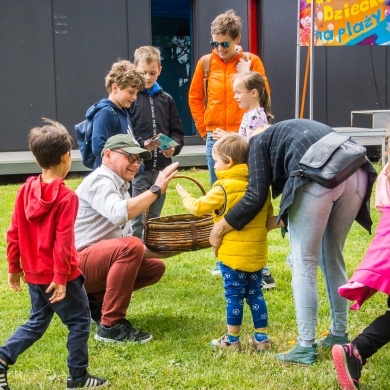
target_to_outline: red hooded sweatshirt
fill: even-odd
[[[23,271],[27,282],[35,284],[49,284],[53,282],[64,285],[81,275],[79,267],[77,252],[75,248],[74,225],[78,207],[78,198],[74,191],[67,187],[62,179],[58,179],[50,183],[41,182],[41,176],[29,178],[19,190],[16,197],[15,206],[10,226],[7,232],[7,258],[9,265],[9,273],[17,273]]]

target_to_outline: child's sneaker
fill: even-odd
[[[0,368],[0,390],[11,390],[9,386],[8,387],[7,376],[7,372],[8,368]]]
[[[210,342],[210,346],[213,347],[223,349],[240,350],[241,348],[241,344],[240,340],[233,342],[229,342],[227,334],[224,335],[218,339],[214,339]]]
[[[249,343],[254,347],[257,352],[264,352],[270,349],[270,345],[271,345],[270,341],[268,338],[261,341],[257,341],[254,337],[249,339]]]
[[[263,273],[262,276],[262,289],[268,289],[275,288],[276,286],[275,281],[270,272],[266,273]]]
[[[79,379],[73,379],[72,377],[68,377],[67,382],[67,390],[79,388],[90,388],[97,389],[105,387],[109,385],[109,382],[104,378],[93,376],[88,373],[86,373],[86,374],[83,378]]]
[[[211,273],[214,276],[220,276],[221,274],[220,263],[221,262],[217,261]]]
[[[363,362],[358,350],[353,344],[349,343],[350,344],[338,345],[334,345],[332,349],[332,354],[334,365],[336,371],[337,379],[340,385],[343,390],[352,390],[359,389],[359,380],[361,375],[361,371],[363,364]]]

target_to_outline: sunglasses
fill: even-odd
[[[139,158],[134,155],[123,152],[116,150],[112,150],[110,151],[116,153],[121,154],[127,156],[128,162],[132,164],[134,164],[136,161],[140,166],[143,162],[143,159],[141,158]]]
[[[212,41],[211,39],[210,44],[213,48],[218,48],[220,44],[222,48],[227,48],[229,47],[231,43],[229,42],[220,42]]]

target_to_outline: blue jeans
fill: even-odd
[[[248,272],[232,269],[221,262],[220,265],[225,290],[226,306],[226,319],[227,325],[241,325],[242,323],[244,306],[244,299],[245,299],[250,308],[255,329],[267,327],[268,321],[268,317],[267,308],[262,289],[262,270],[254,272]]]
[[[67,343],[68,355],[67,363],[69,368],[69,372],[72,377],[77,378],[81,377],[85,372],[88,365],[88,348],[87,344],[90,332],[90,313],[87,295],[84,286],[84,278],[81,276],[67,283],[65,300],[52,304],[48,301],[51,294],[44,293],[49,285],[28,284],[31,303],[31,307],[30,316],[26,324],[20,326],[0,349],[0,357],[9,365],[14,364],[20,354],[41,338],[47,329],[55,312],[59,316],[62,322],[67,326],[69,331]]]
[[[212,157],[212,149],[215,143],[215,142],[212,137],[212,132],[208,132],[207,134],[206,145],[206,159],[210,177],[210,187],[212,186],[217,179],[217,176],[216,176],[214,167],[215,163],[214,159]]]
[[[143,171],[141,175],[136,176],[132,182],[132,197],[137,196],[147,191],[154,184],[159,173],[159,171],[151,171]],[[141,239],[143,239],[143,230],[145,222],[145,212],[136,217],[132,221],[132,228],[133,232],[132,235]],[[149,207],[148,214],[148,218],[159,217],[165,201],[166,194],[162,194],[159,198],[154,201]]]
[[[340,335],[346,332],[348,324],[348,300],[338,295],[338,287],[348,282],[343,253],[345,241],[352,224],[361,206],[367,187],[367,175],[361,168],[349,178],[334,189],[327,189],[314,182],[299,188],[296,192],[293,204],[288,208],[288,219],[291,249],[292,285],[298,329],[298,340],[302,346],[311,346],[315,339],[317,322],[318,306],[317,265],[319,265],[324,278],[331,316],[330,328],[333,334]]]

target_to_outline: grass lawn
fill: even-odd
[[[221,278],[211,275],[211,270],[216,260],[210,248],[195,252],[187,252],[165,260],[167,271],[159,283],[134,294],[127,316],[134,326],[152,333],[155,341],[144,345],[120,344],[107,344],[96,342],[93,337],[96,331],[96,325],[91,325],[91,334],[89,342],[90,362],[90,373],[108,377],[112,389],[172,390],[183,389],[232,389],[236,390],[259,389],[338,389],[329,351],[319,350],[319,362],[311,367],[285,366],[276,361],[275,353],[289,350],[296,340],[297,334],[291,286],[291,272],[285,260],[289,252],[289,238],[282,238],[279,231],[272,231],[269,235],[270,256],[269,265],[276,282],[276,289],[265,291],[269,314],[269,333],[272,344],[271,352],[257,354],[250,349],[247,340],[252,335],[253,329],[249,308],[245,308],[244,319],[241,337],[243,348],[242,352],[216,351],[209,347],[210,340],[221,336],[225,331],[225,308]],[[23,354],[8,373],[9,384],[13,390],[40,389],[64,389],[67,374],[66,327],[55,317],[44,337]],[[14,330],[29,317],[29,296],[25,285],[22,293],[16,294],[7,286],[7,271],[5,238],[16,192],[20,184],[0,185],[0,255],[3,260],[0,270],[0,344],[4,343]],[[363,369],[361,383],[361,390],[390,388],[388,373],[390,362],[390,352],[387,346],[372,357]],[[349,335],[353,338],[386,309],[386,298],[383,293],[378,293],[363,305],[359,312],[350,312]],[[344,254],[349,276],[361,260],[372,238],[361,226],[355,222],[347,240]],[[329,311],[322,277],[319,272],[319,287],[320,305],[318,319],[317,337],[321,337],[329,328]],[[174,187],[175,179],[169,186],[163,215],[185,213]],[[181,173],[195,177],[208,189],[208,171],[192,169]],[[193,183],[184,179],[178,179],[184,187],[196,193],[201,193]],[[81,178],[73,176],[66,180],[69,186],[75,190]],[[373,208],[374,232],[379,218],[378,212]],[[273,203],[277,211],[279,202],[278,198]]]

